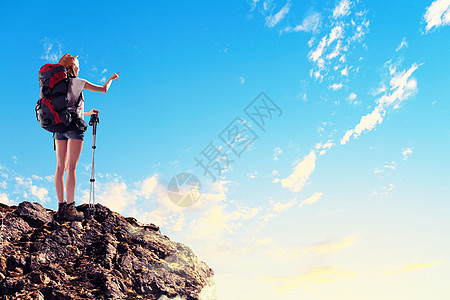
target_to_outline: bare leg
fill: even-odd
[[[65,202],[64,197],[64,176],[66,160],[67,144],[67,140],[55,140],[56,144],[56,148],[57,164],[55,175],[55,188],[59,204]]]
[[[83,141],[75,139],[69,139],[68,143],[67,152],[66,169],[67,173],[66,182],[66,192],[67,204],[74,202],[74,198],[76,183],[76,168],[81,152],[83,145]]]

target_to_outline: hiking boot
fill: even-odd
[[[57,210],[56,220],[60,222],[60,221],[64,221],[64,216],[66,209],[66,202],[62,202],[64,203],[59,203],[58,206],[58,212]]]
[[[73,202],[71,203],[66,205],[66,209],[64,215],[64,219],[68,220],[69,221],[82,221],[84,217],[84,216],[83,212],[78,212],[75,206],[75,202]]]

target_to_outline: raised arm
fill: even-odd
[[[96,85],[91,83],[87,81],[86,82],[84,86],[84,88],[91,91],[98,92],[106,93],[108,90],[111,84],[112,80],[114,80],[118,81],[119,76],[118,75],[120,72],[113,74],[105,83],[103,86]]]

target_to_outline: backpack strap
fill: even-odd
[[[77,109],[79,105],[82,100],[84,101],[84,98],[82,90],[80,94],[80,95],[75,105],[75,106]]]

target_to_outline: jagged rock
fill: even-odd
[[[52,217],[47,212],[39,203],[33,203],[26,201],[20,203],[18,207],[15,211],[15,214],[19,216],[24,220],[32,227],[40,227],[45,224],[51,221]]]
[[[178,296],[187,300],[199,299],[200,292],[210,282],[214,274],[213,270],[195,256],[191,249],[184,245],[173,241],[161,233],[159,227],[153,224],[142,224],[132,217],[125,218],[102,205],[95,203],[95,213],[93,217],[86,218],[81,222],[76,221],[56,222],[56,211],[43,208],[40,204],[25,201],[16,206],[0,205],[4,227],[1,232],[0,257],[0,299],[149,299],[156,300],[164,296],[171,298]],[[76,208],[87,216],[89,205],[84,204]]]

